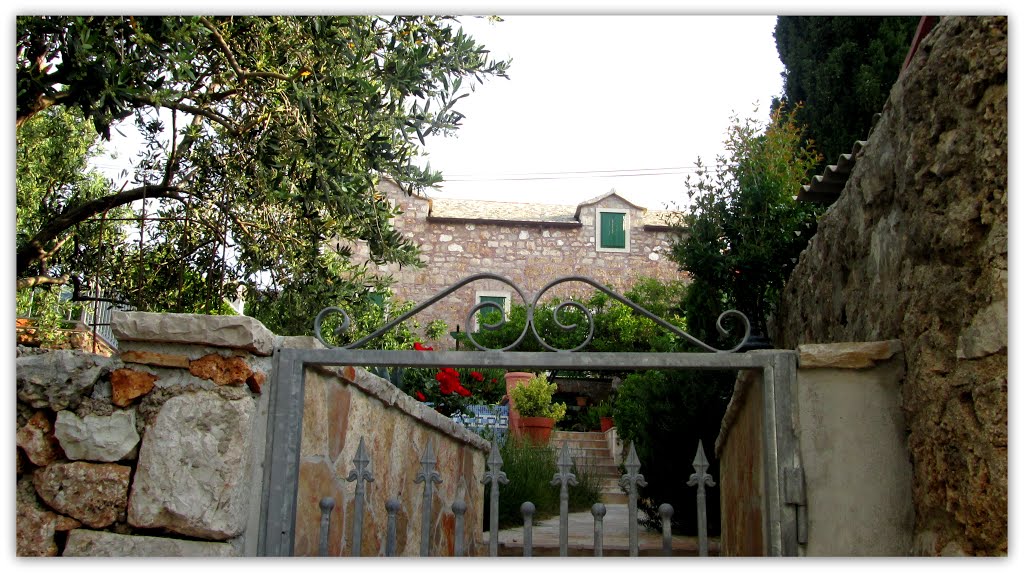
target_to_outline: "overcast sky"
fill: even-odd
[[[710,164],[719,152],[732,113],[766,119],[772,98],[782,93],[781,66],[774,43],[775,16],[710,16],[568,15],[516,16],[494,23],[478,18],[463,18],[463,28],[499,58],[511,58],[510,79],[490,79],[459,104],[466,118],[454,137],[427,140],[428,162],[448,178],[437,197],[471,197],[500,201],[574,203],[615,189],[646,207],[662,208],[667,201],[683,199],[683,180],[699,156]]]

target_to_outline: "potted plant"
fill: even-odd
[[[520,417],[520,427],[525,435],[537,444],[546,444],[549,440],[554,424],[565,416],[567,407],[564,403],[553,403],[552,398],[557,388],[556,384],[548,382],[546,376],[542,374],[512,388],[509,392],[510,399]]]
[[[606,432],[614,426],[614,420],[612,414],[612,403],[606,399],[596,406],[592,407],[592,410],[599,419],[601,432]]]

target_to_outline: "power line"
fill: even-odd
[[[684,166],[680,167],[660,168],[644,168],[609,170],[570,171],[562,172],[545,172],[510,174],[487,175],[479,174],[445,174],[443,179],[447,182],[498,181],[516,181],[594,178],[641,177],[678,175],[689,175],[695,173],[699,168],[695,166]],[[715,171],[709,168],[703,168],[707,171]]]

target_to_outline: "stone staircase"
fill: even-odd
[[[625,504],[629,501],[627,495],[621,491],[618,481],[621,476],[618,466],[612,457],[604,433],[598,432],[585,432],[553,431],[550,438],[550,445],[557,451],[561,450],[563,444],[567,444],[571,455],[578,466],[584,465],[600,478],[602,489],[602,502],[606,504]]]

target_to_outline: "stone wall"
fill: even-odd
[[[381,182],[381,189],[405,212],[394,220],[396,229],[421,247],[425,267],[419,269],[379,266],[377,270],[394,275],[396,282],[392,289],[397,299],[421,302],[473,273],[490,272],[509,278],[531,298],[549,281],[565,275],[585,275],[605,284],[621,293],[629,289],[639,277],[653,277],[663,281],[678,280],[681,276],[676,264],[668,259],[672,235],[666,230],[644,230],[640,223],[643,211],[614,195],[580,209],[578,225],[572,226],[536,223],[516,223],[481,220],[457,222],[432,220],[428,217],[430,202],[418,196],[407,196],[390,181]],[[510,292],[512,305],[523,303],[510,287],[499,281],[482,280],[462,288],[417,316],[421,324],[437,319],[444,320],[453,331],[457,324],[464,328],[466,314],[477,303],[476,294],[480,292]],[[630,253],[596,251],[595,246],[595,218],[597,208],[625,209],[631,213]],[[555,288],[548,294],[561,297],[576,293],[587,297],[594,291],[585,284],[571,284],[568,289]]]
[[[367,483],[360,556],[384,556],[386,541],[386,500],[398,498],[396,556],[420,556],[423,483],[414,483],[426,445],[430,443],[442,482],[434,485],[429,539],[431,556],[454,556],[455,517],[451,506],[459,499],[466,503],[464,548],[467,556],[482,555],[487,551],[481,540],[483,528],[483,477],[488,444],[484,439],[405,394],[387,381],[360,368],[307,368],[305,388],[294,555],[317,556],[321,517],[320,500],[328,496],[335,500],[328,537],[328,556],[352,556],[355,482],[347,482],[361,439],[364,443],[374,480]],[[286,338],[286,346],[319,347],[319,343],[310,338]]]
[[[273,334],[250,318],[117,313],[113,327],[121,345],[120,354],[109,358],[72,350],[42,351],[19,347],[17,362],[17,555],[22,556],[240,556],[255,548],[260,495],[258,466],[263,453],[266,400],[261,391],[270,369]]]
[[[121,352],[110,358],[71,350],[46,351],[19,346],[17,361],[17,556],[257,556],[267,434],[271,355],[275,346],[310,346],[312,339],[277,337],[252,318],[115,312],[112,326]],[[452,501],[466,500],[467,553],[481,553],[482,502],[485,441],[363,369],[311,369],[306,386],[296,554],[315,555],[319,532],[319,499],[327,492],[337,499],[331,537],[333,555],[341,553],[343,535],[350,546],[354,484],[346,481],[360,437],[365,437],[376,481],[369,485],[363,555],[383,553],[384,498],[397,495],[403,504],[399,516],[399,554],[418,555],[420,491],[412,484],[425,443],[432,440],[443,482],[436,487],[431,538],[432,555],[451,555],[454,543]]]
[[[778,347],[793,348],[804,343],[899,339],[906,353],[907,373],[901,392],[912,464],[915,523],[914,553],[925,555],[1001,555],[1008,551],[1007,462],[1007,327],[1008,292],[1007,227],[1007,17],[947,17],[930,32],[892,92],[840,199],[829,209],[785,288],[773,336]]]
[[[899,386],[904,374],[904,358],[898,341],[799,346],[797,377],[792,390],[792,419],[803,476],[804,511],[797,511],[797,523],[802,522],[808,535],[797,551],[804,556],[905,556],[911,554],[913,527],[910,461],[905,442],[903,417],[899,405]],[[770,546],[767,524],[769,517],[764,452],[765,428],[763,375],[752,370],[739,373],[714,451],[720,461],[722,514],[721,554],[729,556],[764,556]],[[782,477],[786,503],[796,503],[796,489]]]

